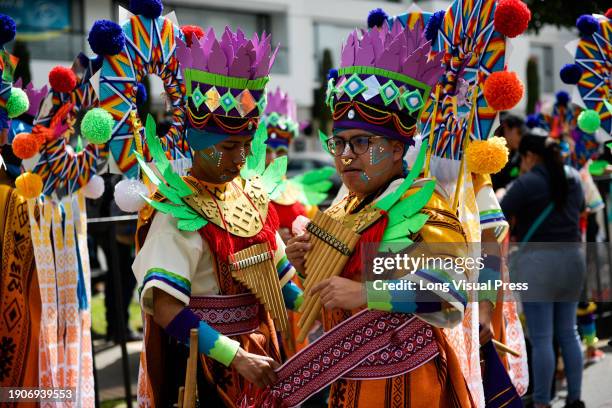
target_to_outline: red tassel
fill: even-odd
[[[278,215],[279,220],[281,228],[286,228],[291,230],[293,221],[300,215],[306,216],[305,207],[301,203],[297,202],[291,205],[284,205],[272,202],[272,206],[274,206]]]
[[[350,279],[358,278],[358,274],[362,272],[365,260],[365,265],[369,264],[368,260],[374,257],[378,250],[378,245],[381,241],[383,235],[388,223],[388,219],[387,215],[384,211],[382,216],[376,223],[371,226],[364,232],[362,234],[355,251],[349,259],[341,275],[343,277]]]
[[[201,236],[208,244],[212,253],[222,261],[227,262],[231,255],[253,245],[264,242],[268,242],[272,251],[275,251],[277,247],[276,242],[276,232],[279,226],[279,221],[278,216],[273,206],[269,205],[267,215],[264,226],[260,232],[251,238],[239,237],[210,222],[199,231]]]

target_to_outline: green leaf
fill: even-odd
[[[256,175],[262,175],[265,169],[266,151],[267,130],[265,123],[262,121],[258,127],[251,145],[251,153],[247,156],[245,166],[241,169],[241,177],[247,180]]]
[[[163,175],[166,169],[170,164],[167,158],[163,149],[160,141],[156,133],[156,126],[155,121],[149,113],[146,120],[145,131],[146,140],[149,152],[156,163],[157,168]]]
[[[320,130],[319,131],[319,139],[323,148],[324,151],[331,154],[328,148],[327,143],[328,137],[325,133]]]
[[[276,158],[265,170],[262,176],[262,180],[264,189],[268,194],[271,198],[275,198],[281,191],[279,187],[283,184],[283,178],[286,172],[287,164],[287,156],[281,156],[283,157]]]
[[[204,227],[208,222],[207,220],[202,217],[188,220],[179,220],[177,224],[179,230],[188,231],[196,231]]]
[[[303,194],[303,200],[302,204],[307,205],[313,206],[318,205],[326,199],[328,195],[326,192],[322,193],[323,192],[309,191],[304,191]]]
[[[400,201],[391,208],[388,213],[389,224],[393,225],[397,223],[397,219],[406,218],[415,214],[425,206],[430,199],[435,188],[435,181],[432,180],[425,183],[422,188],[414,194]]]
[[[423,167],[427,150],[427,143],[422,143],[416,160],[409,173],[400,186],[392,193],[376,202],[375,207],[387,212],[403,195],[410,187],[414,181],[420,174]]]
[[[379,252],[391,252],[396,253],[401,251],[407,248],[414,243],[413,241],[406,237],[407,238],[400,238],[392,240],[386,241],[382,241],[379,247]]]
[[[154,185],[159,186],[160,183],[161,185],[161,181],[153,171],[146,163],[144,159],[140,153],[135,151],[135,155],[140,167],[149,179]]]

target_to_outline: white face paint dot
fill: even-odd
[[[249,122],[248,127],[249,130],[251,130],[253,126],[253,123],[251,122]]]
[[[272,139],[276,139],[277,137],[276,133],[274,132],[270,134],[270,138]]]
[[[348,115],[347,115],[349,119],[353,120],[355,116],[355,112],[352,108],[350,111],[349,109]]]

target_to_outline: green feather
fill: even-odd
[[[382,241],[386,241],[408,236],[412,233],[418,232],[423,226],[429,218],[427,214],[418,213],[409,218],[404,219],[391,226],[388,225],[383,234]]]
[[[165,197],[172,202],[177,205],[182,205],[183,203],[182,199],[181,198],[175,191],[172,187],[170,187],[163,183],[160,183],[157,187],[159,192]]]
[[[328,137],[325,133],[320,130],[319,131],[319,137],[321,144],[323,148],[326,152],[331,154],[328,148],[327,143]]]
[[[178,225],[179,230],[188,231],[196,231],[204,227],[209,222],[205,219],[200,217],[200,218],[182,220],[178,220],[177,227]]]
[[[310,205],[313,206],[318,205],[326,199],[328,195],[326,192],[306,191],[304,191],[303,194],[304,196],[302,204],[306,205]]]
[[[169,160],[167,158],[161,144],[160,140],[157,136],[156,131],[156,126],[155,121],[149,113],[146,120],[145,131],[147,145],[149,149],[149,152],[156,163],[156,165],[160,173],[164,174],[166,168],[170,166]]]
[[[327,192],[333,185],[332,181],[327,180],[323,180],[316,183],[302,185],[305,190],[305,191],[320,192]]]
[[[153,171],[146,163],[144,159],[140,153],[135,151],[135,155],[138,162],[142,170],[153,184],[157,186],[162,183],[161,182],[161,181]]]
[[[403,195],[410,187],[414,181],[420,174],[424,163],[427,150],[427,144],[422,143],[420,150],[413,166],[409,173],[400,186],[392,193],[375,203],[375,207],[387,212]]]
[[[379,248],[379,252],[391,252],[396,253],[401,251],[407,248],[415,242],[406,237],[404,238],[400,238],[392,240],[381,242]]]
[[[149,199],[145,199],[147,203],[157,210],[166,214],[169,214],[178,219],[187,219],[191,220],[200,217],[202,217],[185,204],[181,205],[175,205],[163,202],[161,202]]]
[[[425,183],[422,188],[417,191],[416,193],[402,200],[392,207],[388,212],[389,224],[394,225],[400,220],[411,216],[421,210],[427,203],[430,199],[435,188],[435,181],[432,180]]]
[[[272,198],[276,198],[282,191],[280,187],[284,185],[283,180],[283,176],[285,175],[287,166],[287,156],[283,156],[276,159],[267,167],[263,173],[262,178],[264,189],[268,194]]]
[[[334,167],[328,166],[319,169],[311,170],[305,173],[291,179],[301,184],[308,185],[320,182],[321,181],[327,180],[334,175],[336,171]]]
[[[172,166],[168,166],[163,173],[165,179],[168,185],[172,187],[180,197],[185,197],[193,194],[193,190],[189,186],[178,174],[174,172]]]
[[[258,127],[251,145],[251,153],[247,156],[245,166],[241,169],[241,177],[247,180],[256,175],[262,175],[265,169],[266,151],[267,130],[265,123],[262,121]]]

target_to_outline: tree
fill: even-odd
[[[327,132],[329,131],[329,126],[331,122],[331,113],[329,108],[325,103],[327,84],[327,75],[333,64],[331,50],[325,49],[323,52],[319,71],[320,87],[314,91],[314,101],[312,115],[313,119],[318,120],[319,127],[322,131]]]
[[[554,25],[559,28],[564,27],[574,27],[578,17],[584,14],[591,14],[593,13],[604,14],[610,5],[609,0],[548,0],[544,1],[540,0],[524,0],[530,9],[532,14],[532,18],[530,22],[529,29],[537,33],[545,24],[549,24]]]
[[[18,58],[18,63],[15,69],[14,76],[14,81],[20,78],[22,79],[22,84],[24,87],[31,82],[30,60],[30,56],[28,48],[26,43],[19,40],[16,40],[14,44],[12,52],[12,55]]]
[[[526,113],[529,114],[535,113],[536,106],[540,98],[540,82],[538,68],[538,61],[536,57],[532,56],[528,59],[527,66],[527,70],[526,74],[527,78],[527,102]]]

